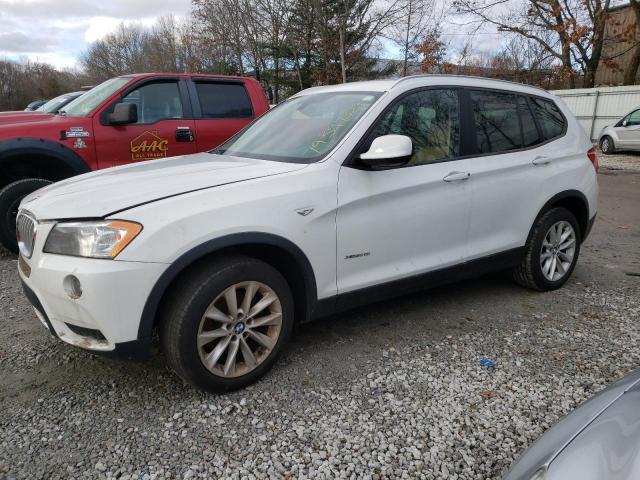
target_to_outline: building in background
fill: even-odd
[[[599,64],[596,74],[595,83],[600,86],[614,86],[623,84],[624,74],[624,69],[630,62],[640,38],[640,27],[631,3],[608,8],[610,16],[605,27],[605,35],[602,54],[603,61]],[[640,68],[636,73],[635,85],[640,83]]]

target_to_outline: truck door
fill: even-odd
[[[195,77],[190,87],[192,94],[195,98],[194,107],[194,115],[196,119],[196,138],[198,151],[206,151],[216,147],[232,136],[255,118],[251,100],[243,82],[239,80],[224,80],[210,79]]]
[[[124,92],[120,99],[112,103],[99,115],[94,116],[94,128],[98,168],[102,168],[121,165],[129,163],[195,153],[196,149],[194,122],[186,88],[180,79],[163,77],[143,80],[130,89]],[[131,103],[137,106],[137,121],[123,125],[110,125],[107,118],[109,113],[113,111],[116,103]]]

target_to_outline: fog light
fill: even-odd
[[[82,294],[82,288],[81,284],[79,280],[76,276],[72,275],[67,275],[63,281],[63,287],[65,291],[70,298],[75,299],[79,298]]]

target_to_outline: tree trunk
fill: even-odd
[[[409,6],[407,22],[407,27],[405,39],[404,52],[404,58],[402,75],[403,77],[407,75],[408,60],[409,52],[409,40],[411,25],[411,21],[413,1],[411,0],[409,2]]]
[[[635,85],[637,73],[640,66],[640,40],[638,37],[637,31],[640,25],[640,1],[636,0],[630,0],[630,4],[634,12],[636,21],[636,31],[633,33],[631,41],[639,42],[633,51],[630,61],[626,67],[624,72],[623,85]]]
[[[347,83],[346,69],[345,58],[345,41],[344,37],[345,35],[342,22],[340,22],[339,31],[339,39],[340,57],[341,67],[342,79],[342,83]]]

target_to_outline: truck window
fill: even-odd
[[[181,99],[177,81],[163,82],[157,82],[147,83],[127,94],[122,100],[123,103],[132,103],[137,105],[138,117],[136,124],[150,124],[161,120],[170,119],[179,119],[183,118],[183,112]]]
[[[199,99],[203,118],[247,118],[252,117],[253,113],[250,99],[243,84],[239,83],[207,82],[197,81],[195,84]]]

